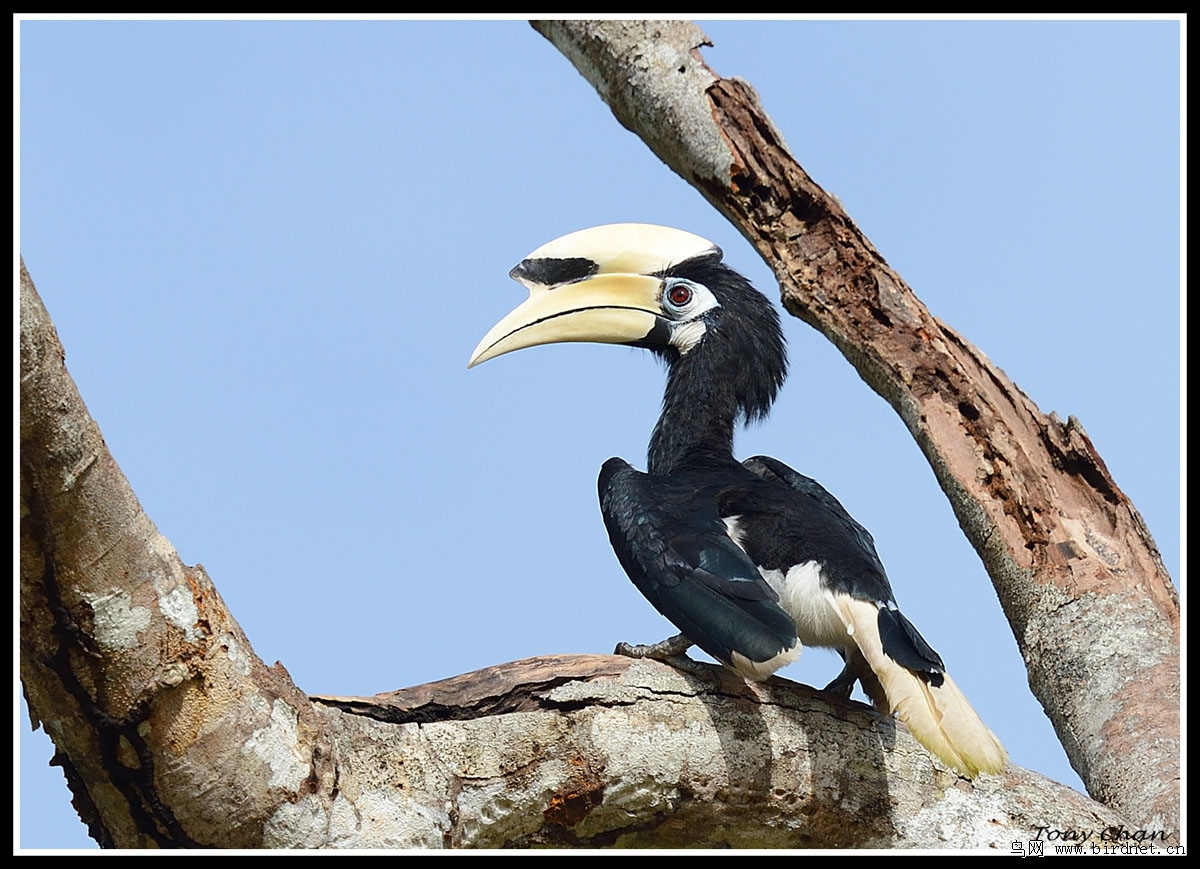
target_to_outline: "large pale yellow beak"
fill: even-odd
[[[700,257],[721,257],[720,248],[703,238],[678,229],[646,224],[625,223],[600,226],[574,232],[544,244],[519,263],[509,274],[529,289],[530,297],[489,331],[472,354],[468,368],[508,352],[536,345],[562,342],[643,343],[657,327],[665,328],[661,305],[662,275],[674,265]]]
[[[469,368],[500,355],[536,345],[569,342],[592,342],[622,344],[635,344],[648,337],[660,319],[660,301],[662,279],[639,274],[604,273],[572,283],[549,287],[537,285],[530,286],[530,297],[493,327],[478,344],[469,361]]]

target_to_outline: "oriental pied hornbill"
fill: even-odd
[[[731,453],[735,424],[765,417],[786,374],[786,353],[778,315],[769,301],[722,261],[722,251],[713,243],[681,230],[641,224],[617,224],[574,232],[538,248],[509,273],[531,296],[490,330],[471,356],[470,367],[513,350],[548,343],[582,341],[623,344],[647,348],[667,361],[668,375],[662,414],[651,436],[646,474],[615,457],[604,463],[598,480],[601,509],[616,556],[635,585],[682,634],[641,652],[663,655],[681,654],[692,642],[746,678],[763,679],[799,656],[801,644],[834,648],[845,658],[845,669],[827,688],[848,698],[856,679],[879,710],[897,715],[930,751],[966,776],[1003,770],[1007,755],[945,671],[942,660],[900,612],[871,536],[822,486],[771,457],[755,457],[739,463]]]

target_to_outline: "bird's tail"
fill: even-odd
[[[895,713],[919,742],[945,763],[971,779],[981,773],[1001,773],[1007,762],[1007,753],[996,736],[986,726],[947,673],[917,673],[900,664],[884,650],[879,624],[881,608],[870,602],[839,596],[837,602],[840,615],[875,678],[863,678],[864,687],[876,706],[886,714]]]

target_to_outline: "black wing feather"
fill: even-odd
[[[728,535],[719,514],[715,489],[689,477],[653,476],[636,471],[623,460],[613,458],[602,467],[598,485],[602,513],[614,551],[630,579],[659,612],[672,622],[687,638],[718,660],[730,664],[734,651],[756,663],[768,661],[797,644],[794,621],[777,605],[778,597],[743,550]]]

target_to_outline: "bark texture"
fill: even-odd
[[[831,848],[868,847],[982,848],[1008,851],[1012,842],[1032,838],[1046,818],[1071,818],[1077,829],[1098,831],[1120,825],[1117,815],[1067,788],[1020,769],[970,782],[940,767],[908,734],[860,703],[833,701],[814,689],[779,679],[754,686],[713,665],[686,674],[656,662],[608,656],[559,656],[527,660],[373,698],[314,698],[328,713],[336,738],[355,750],[359,787],[385,801],[414,789],[435,812],[429,834],[456,846],[495,847],[562,845],[589,847]],[[387,733],[387,725],[399,728],[400,740],[362,739],[363,733]],[[439,794],[453,794],[444,814],[437,811]]]
[[[1148,829],[1178,832],[1180,790],[1179,599],[1145,523],[1109,473],[1079,421],[1044,414],[981,352],[931,314],[842,209],[797,163],[746,81],[721,78],[706,66],[698,50],[711,42],[689,22],[538,21],[533,24],[590,81],[618,119],[737,226],[777,274],[785,307],[830,339],[876,392],[895,409],[927,457],[966,534],[988,569],[1026,663],[1031,685],[1091,795]]]

